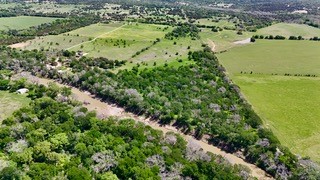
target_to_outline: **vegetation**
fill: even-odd
[[[185,37],[190,37],[194,40],[199,38],[198,32],[199,34],[199,30],[196,25],[190,24],[181,24],[183,25],[179,26],[176,28],[171,32],[167,34],[166,34],[165,38],[173,40],[174,38]]]
[[[45,23],[50,23],[57,19],[56,18],[44,17],[40,17],[22,16],[18,16],[20,17],[15,17],[1,18],[0,21],[0,30],[8,30],[13,29],[18,30],[25,29],[29,28],[33,26],[38,26]]]
[[[311,157],[314,161],[319,161],[319,154],[317,154],[316,141],[317,137],[314,134],[316,126],[311,124],[319,118],[318,110],[313,109],[317,92],[316,90],[319,73],[316,68],[319,62],[316,57],[320,55],[318,50],[318,43],[310,41],[290,41],[288,40],[280,41],[257,40],[253,45],[235,48],[225,53],[218,54],[219,59],[227,69],[232,78],[240,87],[244,94],[255,108],[255,110],[264,121],[266,125],[274,131],[281,143],[287,146],[295,153],[302,155]],[[301,77],[304,76],[309,78]]]
[[[72,17],[68,19],[58,19],[49,24],[42,24],[36,27],[37,28],[32,27],[28,29],[18,30],[15,29],[7,31],[0,33],[1,38],[0,40],[0,44],[5,45],[13,44],[31,39],[32,39],[36,36],[52,35],[56,35],[62,33],[67,32],[80,27],[88,25],[97,21],[98,20],[96,16],[92,15],[86,15],[88,16],[78,17]]]
[[[115,102],[129,110],[137,114],[143,113],[164,124],[172,123],[181,128],[184,132],[193,134],[196,138],[201,138],[208,135],[211,142],[228,151],[234,152],[242,150],[248,161],[256,163],[262,168],[274,176],[281,178],[285,178],[297,175],[300,168],[301,168],[297,162],[297,158],[281,145],[275,136],[267,130],[261,127],[262,122],[247,103],[239,97],[237,86],[230,84],[230,81],[224,74],[223,68],[218,64],[216,59],[212,53],[204,51],[190,53],[190,60],[196,61],[196,65],[182,66],[178,68],[160,67],[149,70],[138,71],[134,67],[132,71],[120,71],[116,74],[87,65],[77,66],[72,69],[72,73],[61,73],[56,70],[44,68],[36,61],[30,61],[28,65],[21,67],[30,71],[34,74],[56,79],[62,82],[87,90],[105,100]],[[27,54],[31,57],[32,53],[27,51],[22,54],[15,54],[16,57],[28,57]],[[4,61],[3,67],[14,69],[11,63]],[[27,59],[19,62],[18,64],[24,64]],[[82,61],[85,63],[90,61]]]
[[[275,74],[282,75],[286,74],[297,75],[319,75],[319,71],[315,68],[319,66],[318,56],[319,58],[320,53],[318,50],[319,42],[307,41],[288,41],[290,40],[280,41],[258,40],[254,44],[235,48],[225,53],[222,53],[217,55],[221,62],[226,68],[232,76],[241,73],[250,73]]]
[[[14,94],[4,91],[0,91],[0,112],[1,116],[0,117],[0,121],[8,117],[16,110],[28,104],[30,100],[26,97],[23,95]]]
[[[316,105],[319,94],[318,88],[319,84],[319,78],[280,76],[256,75],[246,74],[248,75],[238,75],[233,78],[236,83],[240,86],[242,91],[248,99],[248,101],[254,105],[255,110],[264,121],[267,127],[271,128],[282,144],[290,148],[293,152],[303,156],[307,156],[319,163],[320,157],[318,153],[318,146],[317,139],[320,138],[316,135],[319,130],[317,124],[320,114]]]
[[[305,38],[311,38],[315,36],[320,36],[320,29],[319,29],[305,25],[297,24],[283,23],[279,23],[268,27],[260,29],[257,32],[257,34],[266,35],[274,35],[272,36],[280,35],[284,36],[287,38],[289,38],[291,36],[301,36]]]
[[[42,85],[38,86],[25,84],[30,90],[29,97],[33,99],[29,106],[24,107],[15,112],[13,116],[4,120],[0,129],[0,141],[1,165],[0,174],[2,178],[13,179],[29,178],[34,179],[59,179],[63,178],[74,179],[126,179],[130,178],[139,179],[183,178],[204,179],[242,179],[240,173],[247,173],[240,167],[235,168],[227,164],[222,158],[204,152],[191,142],[187,143],[180,137],[172,133],[164,134],[140,123],[136,123],[132,120],[98,119],[95,114],[80,106],[69,97],[70,89],[66,88],[60,89],[52,83],[48,88]]]
[[[137,115],[142,115],[162,125],[173,126],[197,139],[207,141],[230,153],[234,153],[278,179],[319,179],[320,168],[308,158],[318,161],[316,127],[317,112],[314,108],[318,91],[316,91],[319,62],[318,42],[320,38],[318,26],[320,14],[316,8],[320,4],[306,0],[303,5],[297,1],[269,1],[229,0],[219,3],[209,0],[190,0],[182,2],[163,0],[128,1],[124,0],[71,0],[52,3],[21,3],[0,3],[0,30],[2,21],[21,18],[32,19],[30,26],[17,20],[0,31],[0,45],[11,45],[17,49],[0,46],[0,89],[1,105],[12,111],[6,112],[0,131],[0,179],[202,179],[249,179],[247,170],[242,167],[232,167],[221,158],[204,152],[191,142],[184,142],[182,138],[171,133],[164,135],[132,120],[106,119],[82,107],[73,99],[69,88],[59,88],[51,83],[48,87],[29,84],[24,80],[12,81],[13,74],[27,71],[36,76],[48,78],[89,92],[100,100],[115,104]],[[28,97],[13,94],[18,88],[29,88]],[[228,71],[227,73],[216,57],[211,51],[215,52]],[[230,76],[240,87],[234,84],[226,74]],[[253,109],[244,97],[253,104]],[[310,156],[303,159],[299,155]],[[23,102],[19,105],[15,100]]]

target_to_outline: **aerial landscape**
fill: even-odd
[[[207,180],[218,179],[268,180],[275,179],[320,180],[320,56],[320,0],[93,0],[0,0],[0,180],[59,179],[82,180],[154,179],[169,180]]]

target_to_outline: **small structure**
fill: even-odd
[[[18,94],[24,94],[28,92],[29,90],[27,88],[23,88],[16,91]]]
[[[83,55],[84,57],[84,55],[83,51],[78,51],[76,54],[77,59],[78,58],[81,58]]]

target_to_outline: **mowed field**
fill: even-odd
[[[225,53],[217,54],[221,62],[227,69],[231,74],[237,73],[244,72],[250,73],[251,71],[254,73],[275,74],[284,75],[285,73],[294,74],[301,74],[305,75],[309,74],[316,75],[320,75],[320,42],[310,41],[295,41],[285,40],[281,41],[271,40],[257,40],[255,43],[239,47],[234,48]]]
[[[28,105],[31,100],[24,95],[22,95],[14,93],[10,93],[6,91],[0,91],[0,123],[1,125],[1,121],[8,117],[16,110],[17,110],[22,107]]]
[[[320,35],[320,29],[318,28],[312,27],[307,25],[301,24],[282,23],[278,23],[268,27],[264,28],[261,29],[256,32],[256,34],[261,35],[272,35],[277,36],[275,35],[280,35],[284,36],[288,38],[290,36],[301,36],[305,38],[309,38],[317,36],[318,38]]]
[[[302,156],[308,156],[315,161],[320,162],[320,111],[319,107],[320,97],[320,78],[295,77],[262,75],[252,75],[251,74],[234,76],[233,79],[237,85],[239,85],[247,100],[252,104],[254,109],[264,121],[266,126],[272,129],[283,145],[289,147],[293,152]]]
[[[6,17],[0,18],[0,30],[4,30],[15,29],[19,30],[20,29],[25,29],[33,26],[37,26],[44,23],[48,23],[52,22],[58,18],[42,17],[24,16],[19,16],[17,17]]]
[[[75,30],[70,32],[58,35],[52,35],[41,37],[28,41],[26,42],[27,46],[23,47],[23,49],[31,50],[34,49],[50,49],[48,50],[56,49],[60,50],[65,49],[69,49],[73,47],[79,46],[80,47],[82,43],[88,43],[96,37],[97,37],[105,33],[107,33],[123,25],[123,23],[100,24],[95,24]]]
[[[320,133],[320,110],[318,107],[320,100],[320,77],[306,77],[284,76],[285,73],[306,75],[309,74],[320,76],[320,42],[304,41],[291,41],[259,40],[252,44],[234,48],[224,53],[217,54],[220,61],[226,68],[233,81],[240,86],[242,92],[246,98],[253,106],[256,111],[264,121],[266,126],[272,129],[279,139],[281,143],[290,148],[293,152],[302,156],[308,156],[315,161],[320,162],[320,153],[319,149]],[[247,73],[241,75],[241,71]]]

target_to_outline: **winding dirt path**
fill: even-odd
[[[207,142],[195,139],[195,138],[189,135],[184,134],[174,127],[169,125],[162,126],[156,122],[152,121],[149,119],[142,116],[138,116],[131,113],[126,112],[123,108],[118,107],[114,105],[103,102],[96,98],[92,95],[90,93],[81,91],[76,88],[72,87],[72,96],[77,100],[81,102],[87,102],[86,105],[82,105],[92,111],[96,111],[98,115],[106,116],[113,116],[121,118],[130,118],[143,123],[150,126],[154,129],[162,131],[164,133],[170,132],[174,132],[181,135],[187,142],[191,141],[197,144],[205,151],[222,156],[226,159],[232,164],[240,164],[248,167],[251,171],[251,175],[255,177],[260,180],[269,180],[274,179],[270,175],[266,174],[266,172],[254,165],[246,162],[242,159],[233,154],[227,153],[216,147],[207,143]],[[47,85],[48,83],[55,82],[59,87],[67,86],[58,83],[52,80],[34,77],[35,76],[28,76],[32,78],[31,80],[40,84]]]

